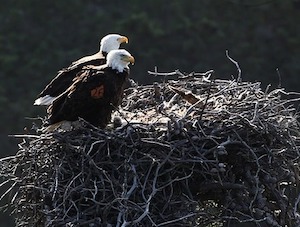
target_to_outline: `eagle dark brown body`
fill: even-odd
[[[81,118],[96,126],[103,128],[110,122],[112,111],[119,105],[122,100],[124,88],[128,75],[128,69],[121,72],[112,69],[111,67],[106,66],[101,69],[86,69],[79,73],[74,82],[67,90],[54,100],[52,104],[48,109],[49,116],[48,120],[50,125],[57,123],[64,120],[71,121],[75,121]]]
[[[98,66],[102,65],[106,63],[106,53],[104,54],[99,53],[92,56],[82,58],[77,61],[72,63],[70,66],[59,71],[57,75],[45,88],[38,96],[37,98],[39,98],[48,95],[52,97],[56,97],[58,96],[68,88],[73,83],[76,76],[83,68],[85,66],[89,65]]]

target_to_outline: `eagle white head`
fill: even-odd
[[[102,52],[108,53],[112,50],[116,50],[119,49],[120,45],[123,43],[128,43],[128,38],[125,36],[124,36],[117,34],[110,34],[103,37],[100,42],[100,52],[104,53]]]
[[[118,71],[119,72],[123,72],[124,70],[130,68],[127,66],[131,63],[134,64],[135,60],[133,56],[127,51],[123,49],[118,49],[120,50],[113,50],[108,53],[107,58],[107,66]]]

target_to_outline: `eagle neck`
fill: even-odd
[[[116,61],[112,60],[112,61],[108,63],[108,66],[112,68],[112,69],[117,71],[117,73],[124,73],[122,72],[126,69],[128,69],[128,63],[123,63],[122,65],[122,62],[118,61]]]

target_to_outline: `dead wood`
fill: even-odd
[[[283,88],[270,91],[263,91],[258,83],[244,82],[232,80],[211,80],[210,73],[185,75],[176,71],[167,75],[178,75],[179,79],[151,85],[129,87],[126,91],[121,108],[114,113],[115,125],[106,130],[99,129],[83,121],[71,130],[58,130],[51,133],[37,133],[33,135],[19,135],[23,140],[16,155],[1,159],[0,173],[3,180],[1,186],[8,189],[2,197],[10,197],[9,207],[16,217],[17,226],[206,226],[213,223],[218,227],[231,220],[239,222],[251,222],[259,226],[300,226],[299,209],[299,125],[293,102],[300,100],[298,94],[285,92]]]

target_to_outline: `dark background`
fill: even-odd
[[[159,71],[169,72],[178,69],[186,73],[194,71],[203,72],[214,68],[216,78],[230,79],[232,75],[236,76],[237,72],[236,67],[225,57],[225,51],[229,50],[230,56],[239,62],[242,70],[243,79],[249,81],[262,81],[262,88],[271,83],[274,89],[278,84],[278,69],[281,76],[283,86],[288,90],[299,91],[300,57],[300,0],[178,0],[141,0],[104,1],[68,0],[64,1],[36,0],[9,0],[1,2],[0,11],[0,129],[1,157],[16,154],[18,140],[8,137],[9,134],[22,134],[24,127],[31,127],[32,121],[24,118],[31,117],[44,116],[44,108],[32,106],[35,97],[55,75],[57,70],[67,66],[73,61],[85,55],[93,54],[98,51],[100,38],[109,33],[118,33],[129,37],[129,44],[121,46],[127,49],[136,59],[136,64],[131,67],[131,76],[140,84],[147,84],[159,79],[148,75],[147,70],[153,70],[156,65]],[[1,220],[1,226],[13,226],[13,222],[5,216]]]

